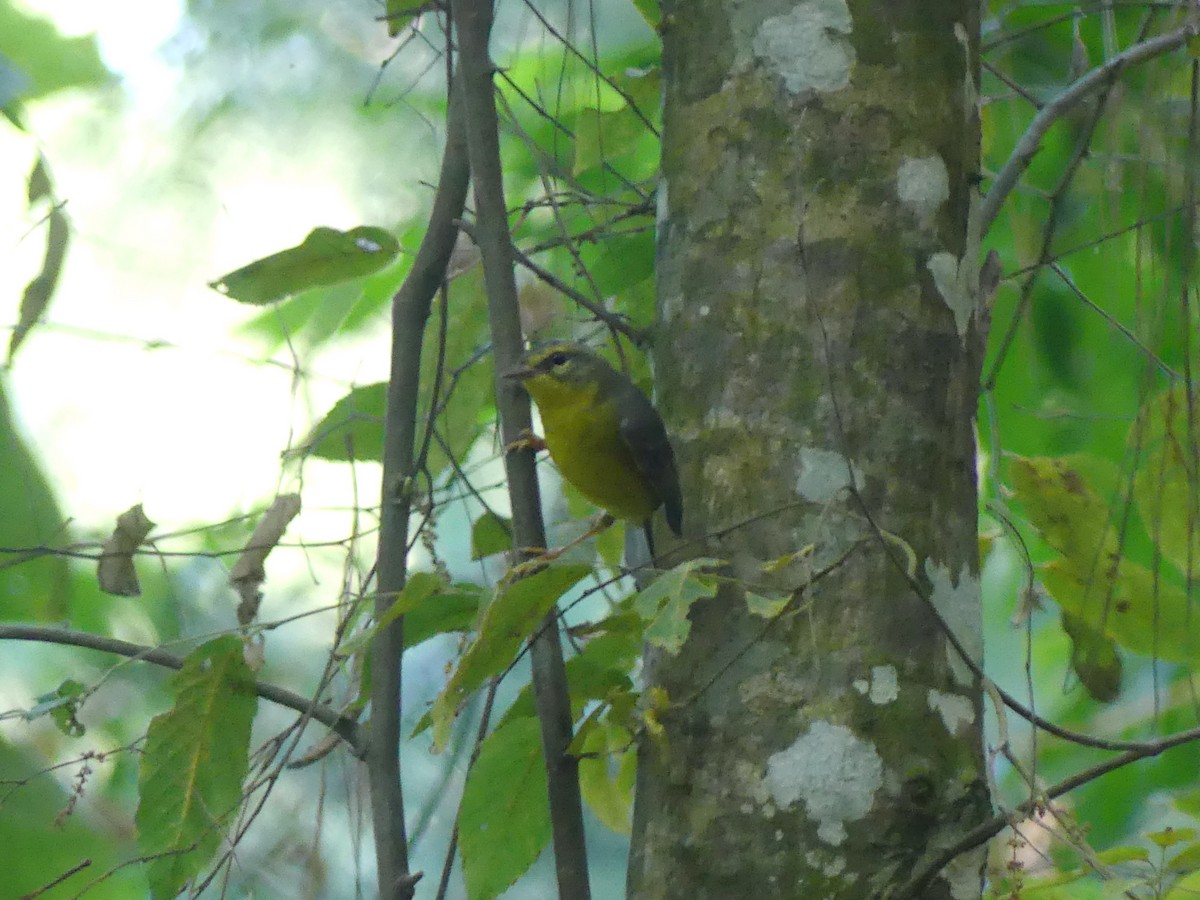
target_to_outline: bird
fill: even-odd
[[[674,453],[662,418],[646,396],[626,377],[593,350],[575,342],[559,342],[532,348],[523,354],[517,367],[505,373],[506,378],[522,384],[540,410],[544,439],[529,439],[517,445],[547,449],[564,479],[611,517],[643,525],[653,558],[651,516],[663,506],[667,523],[674,535],[682,536],[683,501]]]

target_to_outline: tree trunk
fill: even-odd
[[[806,0],[795,5],[707,0],[663,8],[665,119],[660,197],[658,391],[682,467],[688,552],[720,557],[743,589],[799,592],[782,615],[771,621],[749,613],[737,587],[692,608],[692,634],[680,655],[647,658],[647,683],[666,689],[665,738],[642,745],[629,882],[630,898],[871,898],[892,896],[919,862],[989,815],[978,679],[946,640],[946,626],[981,663],[974,424],[981,340],[973,315],[978,278],[978,4],[959,0]],[[980,896],[981,850],[955,862],[920,896],[957,899]]]

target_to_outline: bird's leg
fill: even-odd
[[[537,452],[546,449],[545,441],[540,437],[536,435],[529,429],[522,429],[518,439],[505,446],[504,451],[506,454],[512,452],[527,449]]]

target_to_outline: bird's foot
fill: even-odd
[[[528,449],[537,452],[546,449],[545,441],[541,437],[536,435],[529,429],[523,429],[516,440],[506,445],[504,449],[506,454],[511,452]]]

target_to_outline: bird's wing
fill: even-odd
[[[651,485],[663,503],[668,524],[676,535],[681,535],[682,519],[682,496],[673,451],[661,419],[648,400],[635,389],[636,399],[628,404],[632,412],[622,417],[619,423],[619,431],[641,473]]]

